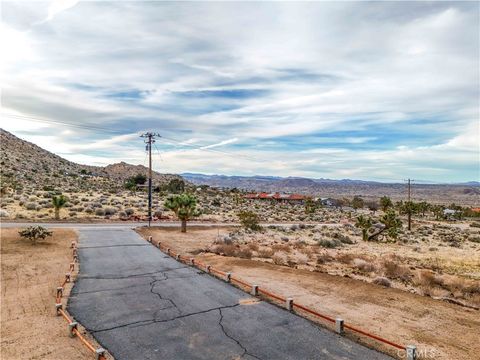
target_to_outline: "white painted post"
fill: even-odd
[[[337,318],[335,322],[336,328],[336,332],[341,335],[344,334],[344,320],[340,318]]]
[[[286,300],[286,304],[287,310],[292,311],[293,309],[293,299],[291,298],[287,298]]]
[[[98,360],[103,356],[105,355],[106,350],[102,348],[99,348],[95,350],[95,359]]]
[[[152,243],[152,236],[149,236],[148,238],[148,242]]]
[[[75,329],[77,329],[78,325],[78,323],[76,322],[72,322],[68,324],[69,336],[71,337],[75,337],[75,333],[72,331]]]
[[[194,266],[195,264],[195,260],[196,259],[192,258],[190,260],[191,265]]]
[[[206,272],[209,273],[210,273],[211,266],[210,265],[206,265]]]
[[[69,273],[66,273],[65,275],[67,284],[69,281],[70,283],[71,278],[71,274]]]
[[[226,281],[229,282],[231,281],[231,273],[229,272],[227,273],[226,274]]]
[[[251,295],[256,296],[258,296],[258,285],[252,285]]]
[[[176,259],[178,261],[180,261],[180,254],[177,254]]]
[[[59,316],[60,316],[60,312],[59,312],[63,307],[61,303],[57,303],[56,305],[55,303],[56,315]]]
[[[417,359],[416,346],[414,345],[407,345],[406,350],[407,356],[407,360],[415,360]]]
[[[57,297],[62,297],[63,295],[63,287],[57,287],[56,294]]]

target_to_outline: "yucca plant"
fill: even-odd
[[[52,199],[52,205],[54,206],[55,210],[55,219],[58,220],[59,220],[60,216],[60,209],[65,206],[68,201],[67,197],[63,195],[58,195],[60,196],[53,196]]]
[[[179,195],[172,195],[168,197],[164,205],[168,209],[172,210],[181,221],[181,232],[187,232],[187,221],[191,220],[192,218],[200,215],[200,211],[196,208],[197,202],[196,197],[192,195],[184,193]]]

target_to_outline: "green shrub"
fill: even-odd
[[[242,211],[238,213],[238,217],[242,226],[247,229],[254,230],[252,231],[257,231],[261,230],[261,226],[259,224],[259,217],[255,212],[246,210],[248,211]]]

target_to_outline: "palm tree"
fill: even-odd
[[[196,208],[197,202],[196,198],[192,195],[184,193],[179,195],[172,195],[168,197],[164,205],[168,209],[172,210],[181,221],[181,232],[186,232],[187,228],[187,221],[201,214]]]
[[[60,216],[60,210],[63,206],[64,207],[68,200],[66,196],[62,195],[58,195],[60,196],[53,196],[52,199],[52,203],[55,209],[55,219],[58,220],[59,220]]]

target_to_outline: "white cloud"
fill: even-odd
[[[445,178],[469,180],[479,174],[474,170],[478,159],[479,79],[479,17],[473,3],[353,3],[260,3],[80,2],[70,1],[24,4],[6,2],[2,9],[2,58],[2,105],[4,110],[54,121],[109,128],[121,134],[82,129],[73,129],[66,126],[24,121],[1,121],[6,130],[18,131],[50,148],[86,161],[107,162],[126,159],[143,162],[142,144],[132,135],[150,128],[165,135],[157,144],[165,152],[162,167],[173,172],[194,171],[342,177],[347,176],[400,176],[418,167],[426,178],[442,173]],[[222,146],[222,151],[235,151],[239,158],[188,148],[189,144],[204,144],[205,150]],[[168,137],[179,139],[180,143],[168,144]]]

